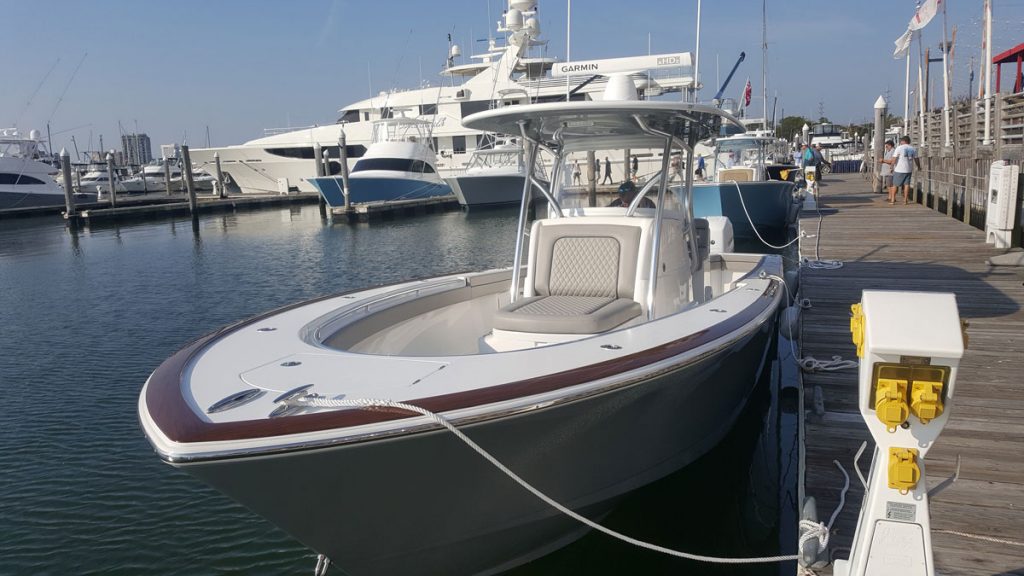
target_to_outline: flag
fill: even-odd
[[[919,30],[925,27],[937,13],[941,5],[943,0],[925,0],[917,10],[914,16],[909,23],[909,30]]]
[[[907,55],[913,37],[914,31],[908,28],[903,35],[900,36],[895,42],[896,47],[893,55],[894,59],[900,59]]]
[[[752,93],[752,87],[749,78],[748,78],[743,92],[744,108],[750,105]]]

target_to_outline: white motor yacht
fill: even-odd
[[[121,183],[125,191],[131,193],[138,193],[166,191],[167,179],[162,162],[157,161],[143,166],[140,172],[131,178],[125,179]],[[169,175],[169,181],[172,191],[178,191],[181,187],[182,172],[177,163],[169,163],[168,169]]]
[[[40,161],[45,157],[38,131],[32,130],[27,138],[23,136],[14,128],[0,130],[0,209],[8,209],[63,205],[65,201],[64,193],[53,177],[59,172],[54,166]]]
[[[677,102],[569,102],[517,106],[478,113],[464,120],[474,130],[520,135],[528,146],[528,174],[542,146],[556,156],[550,186],[532,182],[521,206],[511,269],[479,271],[376,287],[295,304],[230,326],[193,341],[158,367],[141,390],[138,408],[142,428],[160,458],[206,482],[277,525],[351,575],[491,574],[506,570],[572,541],[587,529],[525,490],[441,424],[454,426],[519,477],[563,505],[592,518],[603,518],[623,495],[688,465],[717,444],[738,417],[767,358],[776,312],[784,296],[778,255],[709,254],[708,223],[691,215],[689,182],[681,189],[669,188],[670,151],[680,149],[691,158],[694,144],[734,118],[715,108]],[[662,168],[627,207],[596,207],[558,187],[560,167],[569,153],[622,148],[662,150]],[[548,217],[529,223],[526,203],[538,192],[548,200]],[[639,207],[648,195],[656,208]]]
[[[604,72],[611,60],[596,60],[583,65],[561,62],[540,52],[547,41],[541,38],[539,0],[508,0],[507,7],[497,31],[501,38],[490,40],[484,53],[470,56],[464,63],[458,46],[450,46],[448,62],[441,72],[442,85],[383,91],[376,96],[346,105],[340,110],[335,124],[297,128],[267,130],[265,136],[239,145],[191,150],[192,160],[201,165],[213,165],[215,152],[219,154],[223,170],[243,193],[278,193],[283,185],[290,190],[312,192],[314,188],[308,179],[317,175],[313,146],[318,142],[330,159],[330,174],[340,174],[340,139],[343,129],[346,137],[346,156],[351,166],[365,154],[372,141],[373,122],[392,116],[398,108],[415,110],[413,116],[432,123],[432,147],[438,154],[437,171],[441,177],[456,176],[464,170],[473,151],[479,147],[486,134],[462,125],[462,119],[471,114],[501,106],[566,100],[567,83],[572,86],[572,101],[600,99],[608,82]],[[635,89],[647,96],[681,92],[693,86],[691,59],[687,54],[660,54],[647,57],[655,64],[634,66],[631,78]],[[552,68],[568,77],[551,77]]]

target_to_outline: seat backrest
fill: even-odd
[[[613,298],[633,298],[641,232],[640,227],[609,224],[553,224],[548,221],[538,221],[534,226],[531,241],[531,259],[528,275],[532,280],[533,295],[591,296]]]

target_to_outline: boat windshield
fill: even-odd
[[[613,187],[599,185],[592,196],[588,186],[573,185],[574,160],[567,160],[557,177],[559,184],[552,183],[553,195],[563,209],[575,208],[628,206],[633,199],[642,194],[643,198],[636,204],[638,208],[653,208],[657,206],[659,186],[661,179],[660,165],[650,173],[628,181],[616,180]],[[679,161],[674,159],[670,163],[668,185],[664,201],[664,208],[670,211],[685,210],[685,205],[681,198],[685,176]],[[541,192],[534,190],[534,197],[538,197]],[[624,189],[624,193],[620,194],[619,189]],[[578,162],[583,165],[585,160]]]

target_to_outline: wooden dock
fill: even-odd
[[[809,299],[812,307],[803,311],[799,344],[801,357],[857,359],[849,331],[849,305],[860,301],[863,289],[882,289],[955,292],[962,319],[969,321],[969,345],[961,361],[950,421],[926,459],[930,487],[953,474],[958,453],[963,458],[959,480],[930,503],[933,544],[937,573],[973,575],[1024,574],[1024,426],[1024,268],[990,267],[987,258],[1002,253],[985,244],[984,232],[919,204],[889,205],[884,194],[872,194],[870,183],[857,174],[829,177],[821,189],[820,214],[804,211],[800,221],[802,231],[819,237],[801,239],[801,257],[842,260],[844,267],[834,270],[800,269],[800,297]],[[838,459],[852,479],[845,507],[833,527],[830,544],[833,558],[848,557],[864,492],[853,469],[853,457],[863,441],[870,442],[860,464],[867,474],[873,443],[857,409],[857,370],[803,373],[805,409],[801,466],[804,494],[817,498],[819,520],[827,521],[839,499],[844,477],[831,461]],[[815,414],[813,399],[816,386],[823,392],[824,414]],[[831,567],[816,572],[831,575]]]
[[[346,218],[351,222],[366,222],[382,220],[391,220],[396,218],[458,209],[460,204],[453,193],[452,195],[413,199],[363,203],[353,204],[348,211],[342,208],[331,209],[332,214],[336,216]]]
[[[79,210],[75,218],[80,221],[91,222],[105,222],[154,218],[190,216],[190,208],[187,199],[183,202],[180,198],[175,202],[162,202],[119,206],[115,208],[105,207]],[[293,193],[285,195],[280,194],[254,195],[237,195],[224,198],[201,196],[197,197],[197,214],[201,214],[295,204],[316,203],[320,196],[316,193]]]

